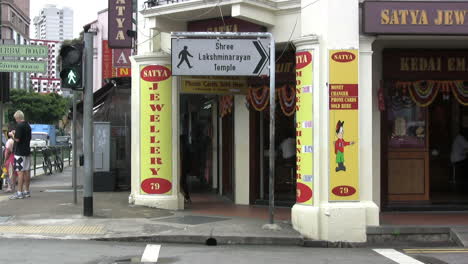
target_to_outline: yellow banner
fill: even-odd
[[[193,76],[186,77],[181,77],[182,87],[182,93],[197,94],[218,94],[222,95],[231,94],[247,94],[247,78],[243,77],[235,77],[223,76],[205,76],[201,77]]]
[[[299,204],[313,205],[314,197],[313,189],[314,177],[314,157],[313,134],[313,74],[312,51],[296,52],[296,95],[297,99],[296,104],[296,170],[297,174],[296,193],[296,202]]]
[[[172,121],[171,117],[172,113],[171,103],[172,83],[171,70],[169,65],[149,65],[140,67],[140,152],[140,194],[172,194]]]
[[[329,201],[359,201],[359,160],[358,141],[359,131],[358,108],[358,50],[330,50],[329,57],[329,104],[330,156]]]

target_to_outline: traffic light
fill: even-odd
[[[78,44],[79,45],[65,45],[61,47],[60,53],[62,65],[60,75],[62,82],[62,88],[69,88],[73,89],[82,88],[82,80],[83,66],[82,62],[83,56],[83,46]]]

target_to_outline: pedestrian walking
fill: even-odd
[[[24,113],[19,110],[15,112],[14,117],[17,123],[17,127],[13,134],[14,142],[14,169],[18,174],[18,180],[17,191],[14,195],[10,196],[11,200],[17,199],[30,198],[30,173],[31,155],[30,148],[31,132],[31,128],[29,124],[25,120]]]

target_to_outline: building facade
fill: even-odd
[[[237,204],[257,204],[268,198],[268,117],[268,83],[261,79],[203,76],[171,76],[171,68],[180,66],[171,64],[171,32],[184,31],[251,32],[272,32],[276,45],[276,99],[279,106],[275,118],[280,126],[275,128],[277,148],[275,174],[275,196],[286,203],[292,202],[292,224],[304,237],[316,240],[366,242],[366,227],[379,225],[380,211],[421,207],[433,210],[443,208],[466,208],[467,200],[465,172],[451,156],[453,139],[468,126],[467,54],[466,43],[468,36],[467,1],[377,1],[355,0],[224,1],[212,2],[193,0],[161,5],[156,1],[139,12],[145,23],[139,23],[146,39],[139,39],[138,55],[132,57],[132,188],[130,202],[159,208],[184,209],[183,199],[184,146],[193,142],[205,142],[205,148],[196,149],[196,162],[204,164],[202,172],[191,170],[188,174],[204,177],[213,190]],[[290,142],[294,142],[292,156]]]
[[[73,10],[67,7],[59,8],[55,5],[47,5],[41,9],[39,16],[34,17],[33,21],[35,28],[35,39],[47,40],[60,41],[69,40],[73,39]]]
[[[28,0],[23,1],[19,0],[0,0],[1,20],[1,32],[0,39],[9,41],[4,43],[17,44],[28,44],[29,37],[30,15],[30,1]],[[29,77],[27,73],[10,73],[10,84],[12,89],[28,89],[29,85]]]
[[[94,92],[100,89],[105,84],[107,79],[118,77],[130,77],[131,73],[130,68],[130,56],[132,53],[132,48],[124,49],[111,49],[108,44],[108,9],[103,10],[98,12],[96,20],[88,24],[90,28],[89,30],[96,33],[93,44],[95,52],[93,58],[93,63],[95,71],[93,83],[93,90]]]
[[[31,73],[30,78],[32,86],[33,91],[40,93],[53,93],[62,94],[61,85],[61,80],[58,75],[57,60],[61,44],[59,41],[42,40],[32,39],[30,41],[30,45],[44,45],[48,47],[48,58],[36,58],[36,60],[45,61],[47,70],[45,73]],[[31,60],[35,60],[32,57]]]

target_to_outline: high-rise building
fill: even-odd
[[[0,38],[3,42],[11,44],[28,44],[29,36],[30,16],[29,18],[30,8],[30,0],[0,0],[1,19],[0,28],[1,26],[0,34]],[[10,73],[10,89],[28,89],[29,77],[27,73],[15,73]]]
[[[34,17],[33,21],[35,26],[35,38],[38,39],[47,40],[62,41],[73,38],[73,10],[69,8],[65,7],[61,9],[54,5],[47,5],[41,9],[39,16]]]
[[[61,81],[57,75],[57,60],[60,47],[60,41],[41,40],[31,39],[30,42],[31,45],[44,45],[48,47],[48,56],[45,58],[31,58],[31,60],[44,61],[46,62],[47,71],[44,73],[31,73],[30,76],[32,87],[35,92],[44,93],[53,93],[62,94],[61,85]]]

